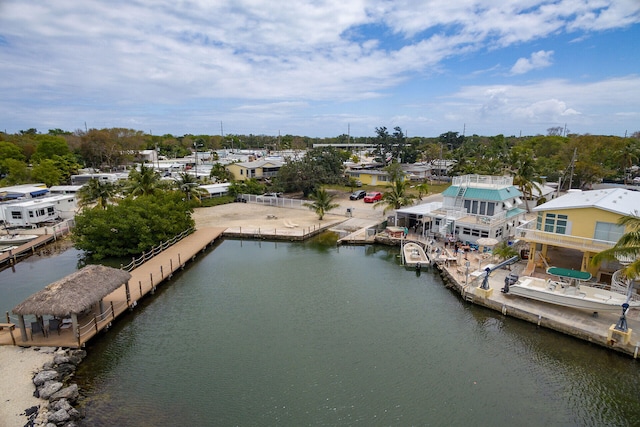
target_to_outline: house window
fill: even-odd
[[[538,213],[536,223],[536,228],[537,230],[541,230],[542,229],[543,215],[542,213]]]
[[[32,218],[34,217],[34,211],[28,211],[29,213],[29,217]]]
[[[47,210],[47,214],[49,215],[53,215],[54,213],[54,208],[52,207],[48,207]]]
[[[493,202],[488,202],[487,204],[487,208],[486,215],[489,216],[493,216],[495,213],[495,203]]]
[[[550,213],[547,213],[544,222],[544,231],[559,234],[566,234],[567,231],[568,217],[567,215],[558,215]]]
[[[18,211],[11,211],[12,219],[22,219],[22,213]]]
[[[624,233],[624,226],[619,225],[612,223],[598,222],[596,224],[594,235],[594,239],[612,242],[617,242]]]
[[[242,169],[240,169],[240,175],[243,176],[244,174],[244,170]]]

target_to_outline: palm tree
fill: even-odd
[[[415,186],[418,191],[418,196],[416,197],[420,200],[422,200],[422,196],[424,195],[428,195],[429,191],[429,184],[425,181],[423,181],[423,182]]]
[[[127,193],[133,196],[154,194],[158,187],[160,182],[160,175],[152,168],[141,164],[139,170],[136,168],[132,169],[129,174],[129,184],[126,190]]]
[[[315,212],[318,216],[321,221],[326,213],[331,210],[340,206],[339,204],[332,203],[335,196],[330,194],[324,189],[318,189],[308,197],[314,202],[312,203],[304,203],[303,205],[308,207]]]
[[[533,198],[534,189],[540,196],[542,193],[542,182],[535,167],[534,152],[529,149],[522,149],[514,148],[511,153],[511,163],[512,167],[511,172],[513,176],[513,182],[520,190],[523,194],[525,201],[526,212],[530,212],[529,200]]]
[[[78,192],[80,206],[86,206],[95,202],[103,209],[106,209],[109,202],[113,201],[117,192],[117,186],[111,182],[105,181],[101,181],[95,178],[91,178],[84,186],[82,186]]]
[[[407,182],[399,179],[394,181],[391,187],[391,190],[383,193],[382,199],[374,204],[374,208],[380,205],[385,205],[385,209],[383,210],[383,214],[392,209],[399,209],[404,206],[412,205],[416,197],[415,195],[406,193]]]
[[[630,230],[624,234],[612,248],[600,252],[594,256],[591,262],[595,267],[603,261],[608,260],[633,260],[623,270],[623,275],[630,279],[634,279],[640,275],[640,218],[637,211],[632,214],[623,217],[618,221],[618,225],[625,226],[625,230]]]
[[[207,191],[202,188],[200,188],[196,177],[187,173],[179,173],[179,177],[176,181],[177,186],[179,190],[185,194],[186,201],[193,199],[201,203],[201,197],[207,194]]]
[[[624,175],[624,184],[626,185],[628,182],[628,176],[627,170],[630,170],[634,164],[640,157],[640,145],[637,140],[632,140],[622,148],[619,153],[619,157],[622,164],[622,171]]]

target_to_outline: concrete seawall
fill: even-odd
[[[489,279],[490,290],[486,292],[479,288],[482,279],[469,282],[466,274],[461,275],[454,263],[453,267],[442,264],[437,266],[447,287],[454,289],[464,300],[499,312],[504,316],[508,316],[527,321],[537,326],[546,328],[599,345],[608,349],[636,358],[640,357],[640,311],[631,309],[627,314],[627,320],[629,331],[627,336],[611,329],[618,322],[621,313],[601,313],[596,316],[589,312],[545,303],[513,295],[505,294],[501,292],[506,277],[511,271],[504,269],[493,271]]]

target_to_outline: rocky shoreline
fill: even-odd
[[[35,389],[34,396],[47,402],[45,404],[31,407],[26,409],[24,415],[29,419],[25,426],[39,426],[52,427],[56,426],[73,427],[78,425],[77,421],[83,417],[83,413],[74,407],[77,402],[79,395],[78,386],[72,380],[78,365],[86,356],[86,351],[75,349],[40,348],[40,351],[53,354],[52,360],[45,363],[40,370],[36,372],[32,379]]]

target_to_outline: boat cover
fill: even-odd
[[[584,272],[582,271],[564,268],[556,267],[551,267],[547,269],[547,273],[553,275],[560,277],[581,280],[585,281],[591,279],[592,275],[588,272]]]

